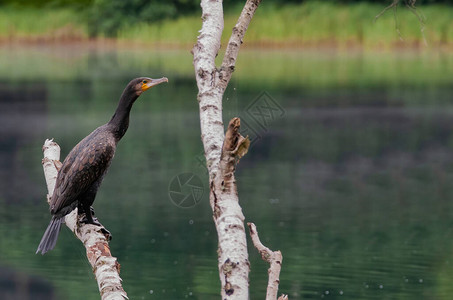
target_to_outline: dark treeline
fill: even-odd
[[[121,27],[140,22],[150,23],[172,18],[193,13],[200,9],[200,0],[169,0],[165,1],[151,0],[0,0],[0,5],[26,6],[40,8],[65,7],[70,7],[75,8],[81,11],[83,16],[86,17],[90,33],[93,36],[101,34],[108,36],[115,36],[118,31]],[[380,3],[384,6],[392,3],[392,0],[304,0],[266,0],[266,2],[274,5],[289,4],[299,4],[308,1],[318,1],[342,4],[365,2],[369,2]],[[234,9],[243,4],[246,0],[224,0],[225,10]],[[453,4],[453,0],[418,0],[417,5],[441,3],[446,4]]]

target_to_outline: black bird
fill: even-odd
[[[168,82],[168,78],[153,79],[145,77],[140,77],[132,80],[124,89],[117,108],[111,120],[106,124],[99,127],[81,141],[73,148],[64,161],[57,176],[54,192],[50,201],[50,210],[52,218],[44,234],[36,252],[44,254],[53,249],[57,241],[61,225],[64,221],[64,217],[77,207],[79,214],[85,213],[86,217],[83,222],[90,224],[100,225],[92,216],[92,207],[97,191],[107,171],[114,156],[117,144],[124,135],[128,128],[130,111],[137,98],[145,91],[163,82]]]

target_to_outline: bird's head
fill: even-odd
[[[159,84],[164,82],[168,82],[168,79],[165,77],[157,79],[154,79],[146,77],[142,77],[134,79],[133,79],[128,85],[126,89],[130,91],[135,93],[138,97],[139,96],[144,92],[149,89]]]

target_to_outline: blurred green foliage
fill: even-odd
[[[346,5],[331,2],[307,1],[301,4],[287,4],[282,6],[271,2],[260,7],[246,35],[245,42],[250,45],[275,45],[281,47],[320,45],[346,48],[352,45],[358,45],[368,48],[390,48],[396,46],[422,46],[425,38],[428,45],[447,45],[453,43],[453,19],[451,18],[453,7],[441,4],[427,5],[420,8],[420,13],[426,17],[426,25],[422,33],[418,18],[407,8],[398,9],[398,27],[404,41],[401,41],[395,28],[395,19],[391,11],[383,15],[377,22],[373,22],[375,17],[386,6],[378,3],[357,3]],[[201,26],[200,11],[183,15],[177,14],[177,5],[170,7],[163,3],[159,14],[150,8],[151,12],[136,8],[126,8],[130,10],[129,16],[123,16],[120,12],[125,4],[113,1],[97,0],[98,5],[103,5],[106,9],[94,9],[92,5],[85,9],[78,9],[68,6],[57,7],[5,6],[0,8],[0,40],[63,41],[85,40],[89,37],[115,37],[119,43],[146,43],[166,46],[191,47],[196,39],[197,33]],[[242,5],[226,5],[225,20],[225,33],[229,32],[236,22]],[[229,35],[224,33],[221,44],[227,44]],[[140,21],[136,14],[143,14],[147,21]],[[153,22],[152,18],[161,18]]]
[[[156,1],[138,0],[131,0],[127,1],[119,0],[95,0],[92,4],[89,13],[89,32],[91,36],[103,35],[110,36],[116,36],[120,28],[124,26],[130,26],[141,22],[148,23],[159,21],[165,19],[171,19],[185,13],[194,11],[198,5],[198,1],[190,0]]]
[[[43,7],[74,7],[84,12],[90,36],[102,36],[113,37],[117,36],[120,30],[125,28],[129,28],[137,24],[148,23],[153,23],[168,19],[171,19],[193,13],[199,9],[200,0],[177,0],[159,1],[153,0],[149,1],[145,0],[52,0],[0,0],[0,5],[25,6],[42,8]],[[311,0],[311,2],[328,2],[340,4],[366,2],[380,3],[384,6],[391,3],[393,1],[366,0],[331,0],[315,1]],[[301,3],[308,2],[301,0],[269,0],[265,1],[275,7],[276,5]],[[226,0],[224,4],[226,9],[234,9],[246,2],[243,0]],[[420,5],[431,3],[443,3],[452,4],[453,0],[425,0],[416,2]]]
[[[0,0],[0,5],[24,6],[33,7],[44,7],[42,6],[51,7],[60,7],[64,6],[81,7],[88,7],[93,4],[93,0]]]

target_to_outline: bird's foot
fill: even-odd
[[[86,211],[85,207],[84,207],[80,205],[78,207],[78,213],[79,215],[86,214]],[[95,211],[93,207],[91,206],[90,205],[90,210],[91,216],[95,217],[93,216],[95,216]]]
[[[102,233],[103,234],[104,234],[109,241],[112,239],[112,234],[100,223],[96,217],[93,217],[90,213],[89,215],[85,213],[82,219],[79,220],[80,223],[86,224],[90,224],[101,227],[100,229]],[[91,211],[94,212],[94,211],[91,207]]]
[[[97,226],[102,226],[102,225],[98,220],[97,218],[92,216],[92,215],[84,213],[84,214],[83,218],[79,220],[80,223],[96,225]]]

